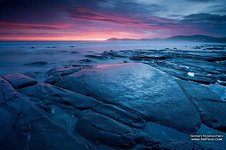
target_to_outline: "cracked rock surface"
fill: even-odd
[[[186,150],[201,149],[226,149],[226,144],[224,140],[221,144],[215,142],[211,143],[192,141],[190,139],[190,134],[206,134],[208,130],[213,134],[221,134],[225,136],[226,123],[225,121],[226,115],[225,110],[226,104],[218,95],[202,84],[189,80],[185,80],[172,75],[149,64],[137,63],[132,63],[114,64],[90,66],[75,66],[66,68],[50,70],[47,78],[46,83],[39,83],[34,79],[18,73],[1,77],[0,78],[0,149],[6,150],[23,149],[42,150],[81,149],[154,149]],[[158,60],[163,59],[162,55],[142,59],[153,59]],[[118,53],[111,56],[114,57],[126,57]],[[170,56],[166,57],[164,55],[164,59],[172,58]],[[199,58],[206,59],[203,55]],[[108,56],[107,52],[103,57]]]

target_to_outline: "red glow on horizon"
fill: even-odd
[[[3,41],[104,41],[110,38],[117,38],[121,39],[131,37],[133,37],[133,39],[138,39],[142,38],[142,36],[130,33],[119,33],[118,36],[114,33],[113,34],[107,33],[84,33],[81,35],[75,35],[69,36],[65,35],[55,36],[47,36],[37,35],[31,36],[7,36],[1,37],[0,35],[0,40]]]

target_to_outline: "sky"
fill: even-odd
[[[133,39],[148,38],[164,38],[177,35],[190,35],[201,34],[222,37],[226,37],[226,0],[0,0],[0,40],[61,40],[105,40],[109,38],[129,38]]]

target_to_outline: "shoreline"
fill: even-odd
[[[31,148],[40,145],[36,138],[41,138],[49,142],[50,148],[56,144],[58,148],[62,146],[68,149],[78,146],[82,149],[86,149],[87,142],[91,148],[105,149],[124,148],[134,149],[139,148],[165,148],[172,149],[176,147],[181,149],[186,145],[194,149],[207,148],[226,148],[225,138],[222,142],[216,141],[191,141],[190,135],[221,135],[226,136],[225,131],[226,122],[224,122],[226,105],[226,78],[225,73],[226,54],[225,50],[219,50],[219,45],[192,45],[193,50],[188,51],[177,48],[161,48],[157,50],[112,50],[99,52],[91,51],[78,51],[68,45],[66,50],[56,46],[51,46],[45,49],[31,48],[27,51],[17,51],[13,60],[11,54],[7,53],[1,65],[6,67],[5,73],[1,72],[0,80],[1,84],[1,104],[8,104],[11,108],[3,106],[0,110],[4,111],[5,118],[3,137],[8,130],[5,126],[11,126],[10,118],[13,122],[17,120],[16,113],[21,114],[23,119],[16,126],[17,132],[13,132],[3,146],[10,148],[14,147],[9,144],[13,138],[16,147],[25,147],[13,137],[17,134]],[[22,133],[21,128],[25,128],[26,133]],[[61,145],[55,141],[65,141]],[[11,67],[6,65],[11,62]],[[48,144],[44,142],[43,146]]]

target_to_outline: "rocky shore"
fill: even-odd
[[[30,74],[25,74],[18,73],[0,76],[0,149],[6,150],[20,149],[45,150],[80,149],[167,149],[173,150],[214,149],[226,149],[226,141],[192,141],[190,135],[195,134],[216,134],[226,136],[226,104],[225,97],[210,89],[210,85],[216,85],[225,88],[226,82],[226,53],[223,51],[185,51],[164,49],[158,51],[154,50],[118,51],[106,51],[102,53],[96,53],[87,55],[85,61],[81,61],[79,65],[69,65],[62,68],[58,68],[52,69],[46,72],[46,78],[45,82],[38,81],[35,77]],[[103,64],[105,60],[119,60],[119,63]],[[99,64],[90,64],[98,60]]]

